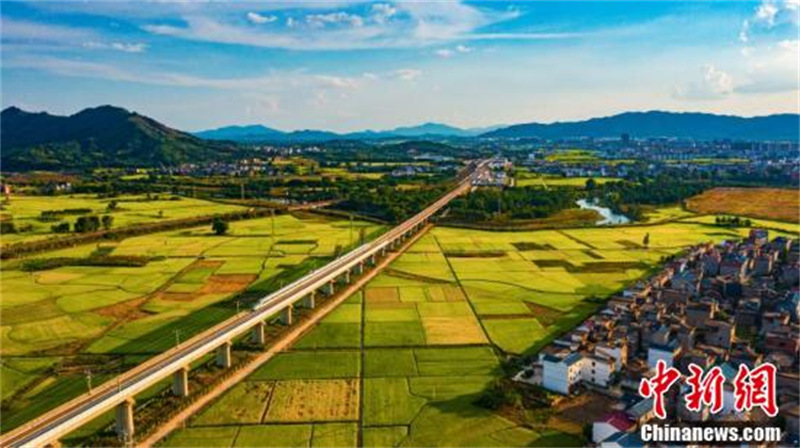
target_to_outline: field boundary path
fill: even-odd
[[[289,348],[316,325],[321,320],[338,306],[362,288],[379,273],[401,255],[431,228],[433,224],[428,224],[395,251],[391,252],[372,269],[367,271],[353,283],[343,290],[332,300],[319,307],[317,312],[280,337],[269,349],[254,358],[245,366],[238,370],[234,374],[217,385],[169,420],[145,439],[136,444],[141,447],[151,447],[168,436],[171,432],[184,426],[186,421],[224,393],[243,380],[279,353]],[[359,400],[363,399],[363,389],[359,394]]]

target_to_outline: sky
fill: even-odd
[[[800,93],[798,86],[800,1],[620,2],[512,2],[408,1],[396,2],[308,1],[276,2],[238,1],[11,1],[0,2],[0,77],[3,107],[16,106],[31,111],[71,114],[87,107],[111,104],[144,114],[178,129],[193,131],[229,125],[260,124],[278,129],[377,130],[439,121],[464,128],[533,122],[569,121],[642,110],[697,111],[750,116],[799,111]]]

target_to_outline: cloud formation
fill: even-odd
[[[114,50],[127,53],[141,53],[145,52],[149,45],[142,43],[135,43],[113,42],[109,43],[90,41],[83,44],[85,48],[97,49]]]
[[[248,12],[246,16],[249,21],[254,24],[264,24],[274,22],[279,18],[274,15],[263,15],[252,11]]]
[[[734,82],[731,75],[711,64],[708,64],[702,67],[703,72],[703,76],[701,80],[687,83],[679,86],[675,89],[675,96],[684,99],[695,100],[720,99],[734,92]]]

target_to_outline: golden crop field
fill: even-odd
[[[356,420],[358,416],[359,391],[357,379],[304,379],[279,381],[274,388],[272,401],[265,417],[265,421],[284,422],[303,422]]]
[[[703,214],[731,214],[796,222],[800,222],[800,194],[797,190],[770,188],[715,188],[687,200],[687,208],[692,211]]]

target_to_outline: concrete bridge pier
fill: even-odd
[[[315,308],[315,303],[316,293],[317,292],[313,291],[302,299],[302,306],[305,308],[311,309]]]
[[[364,264],[363,262],[359,262],[354,268],[354,273],[357,275],[362,275],[364,270]]]
[[[280,323],[286,326],[291,326],[293,321],[292,311],[294,306],[290,305],[280,311]]]
[[[370,256],[368,262],[370,266],[376,266],[377,262],[377,258],[375,254],[374,254]]]
[[[218,347],[216,353],[216,362],[217,366],[225,368],[231,368],[232,364],[231,348],[232,344],[229,340]]]
[[[189,367],[182,367],[173,374],[173,378],[172,391],[175,396],[182,397],[187,397],[189,394],[189,388],[188,377]]]
[[[135,402],[133,398],[128,398],[124,401],[116,406],[116,421],[115,428],[119,439],[127,443],[128,441],[132,440],[134,433],[134,406]]]
[[[264,322],[258,322],[252,329],[252,339],[255,344],[260,345],[265,345],[266,341],[265,332],[265,326]]]
[[[342,280],[344,284],[349,284],[351,280],[351,277],[350,270],[346,270],[342,276]]]
[[[386,255],[387,251],[386,245],[380,249],[380,256],[383,257]]]
[[[330,281],[329,283],[323,286],[323,291],[327,296],[331,296],[334,294],[335,290],[334,282]]]

